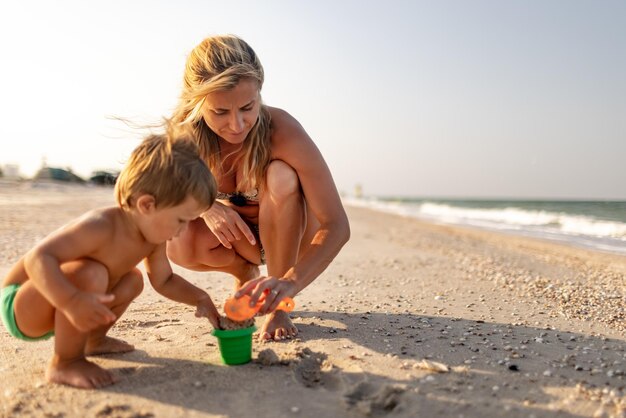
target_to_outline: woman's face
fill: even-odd
[[[243,79],[233,89],[213,92],[207,95],[202,110],[202,114],[205,122],[211,130],[228,143],[235,144],[241,144],[245,139],[257,120],[261,106],[258,81],[250,79]]]

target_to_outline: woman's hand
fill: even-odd
[[[256,239],[250,228],[238,213],[233,209],[217,201],[202,216],[208,227],[219,240],[224,247],[231,249],[232,245],[231,242],[237,241],[244,237],[254,246],[256,243]]]
[[[256,314],[263,315],[272,312],[276,309],[283,298],[288,297],[294,297],[297,292],[296,286],[293,280],[271,276],[267,277],[262,277],[249,281],[234,294],[237,299],[247,293],[251,297],[250,306],[255,306],[260,298],[264,295],[264,303]]]

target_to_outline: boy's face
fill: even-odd
[[[159,244],[178,236],[188,227],[189,222],[200,216],[207,208],[201,206],[193,197],[189,197],[179,205],[161,208],[155,207],[153,196],[143,195],[138,201],[138,206],[140,206],[140,211],[145,218],[145,227],[143,233],[146,239],[151,243]]]

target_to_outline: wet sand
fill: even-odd
[[[194,317],[194,308],[167,301],[148,286],[110,333],[135,345],[136,352],[92,358],[95,362],[113,371],[120,382],[102,390],[87,391],[45,383],[44,372],[52,350],[52,341],[28,343],[17,340],[0,328],[0,417],[28,416],[49,417],[370,417],[626,417],[626,257],[583,250],[527,238],[431,224],[359,208],[348,208],[353,237],[330,267],[297,298],[293,318],[300,330],[299,338],[277,343],[253,343],[253,362],[242,366],[223,366],[209,323]],[[93,207],[113,204],[112,189],[57,185],[1,184],[0,189],[0,272],[3,276],[13,263],[38,240],[57,227]],[[232,278],[222,273],[198,273],[176,268],[177,272],[208,291],[219,306],[232,293]]]

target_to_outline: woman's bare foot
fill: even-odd
[[[258,266],[254,264],[245,262],[247,263],[240,265],[237,271],[233,271],[233,275],[235,276],[235,290],[237,290],[249,281],[260,277],[260,270]]]
[[[85,347],[85,355],[90,355],[90,356],[106,354],[112,354],[129,352],[135,350],[134,346],[122,340],[111,337],[105,335],[104,337],[95,337],[89,338]]]
[[[46,373],[46,378],[48,382],[72,386],[78,388],[91,389],[104,387],[116,383],[113,375],[108,371],[93,363],[88,361],[84,358],[74,359],[70,361],[63,361],[58,359],[58,357],[54,357],[51,362]]]
[[[276,341],[297,336],[298,330],[291,320],[288,314],[284,311],[279,310],[267,315],[266,321],[263,325],[259,334],[261,339],[267,341],[272,339]]]

